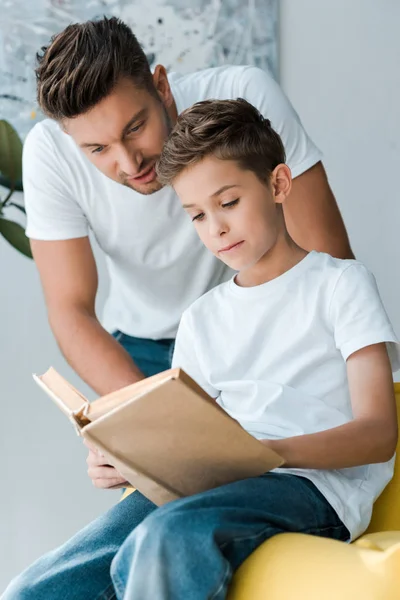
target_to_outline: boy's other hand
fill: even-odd
[[[107,463],[103,454],[94,446],[85,440],[84,443],[89,450],[88,456],[86,461],[88,466],[87,472],[94,486],[100,489],[117,489],[129,486],[130,485],[122,475],[113,467]]]
[[[280,456],[283,460],[284,461],[281,467],[285,466],[287,461],[285,456],[284,455],[283,449],[277,440],[273,440],[265,438],[266,439],[260,439],[259,441],[264,445],[268,447],[280,455]]]

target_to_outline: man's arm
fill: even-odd
[[[354,258],[344,224],[334,196],[329,185],[323,164],[319,162],[308,170],[293,179],[292,190],[289,196],[283,205],[286,223],[289,233],[298,245],[307,250],[316,250],[328,253],[337,258]]]
[[[68,362],[87,384],[95,390],[100,396],[135,382],[144,377],[129,355],[120,345],[100,324],[95,313],[95,300],[98,284],[97,270],[94,257],[88,237],[58,241],[45,241],[31,240],[32,252],[39,271],[44,292],[50,324],[60,348]]]
[[[385,344],[381,343],[363,348],[350,356],[347,361],[347,369],[353,416],[353,420],[343,425],[325,431],[277,440],[261,440],[265,444],[280,454],[285,461],[284,467],[318,469],[338,469],[388,461],[395,452],[398,434],[396,408],[391,367]]]
[[[250,67],[237,67],[240,74],[236,95],[245,99],[258,108],[263,115],[270,120],[273,127],[281,137],[286,153],[286,161],[293,174],[292,190],[283,207],[289,233],[300,246],[308,250],[317,250],[327,252],[338,258],[354,258],[340,213],[321,162],[321,153],[306,133],[296,112],[281,88],[269,73],[258,68]]]

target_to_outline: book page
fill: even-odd
[[[87,399],[61,376],[52,366],[46,373],[41,376],[33,374],[34,381],[41,387],[60,409],[71,421],[78,433],[81,428],[91,422],[84,416],[84,412],[89,403]]]
[[[180,374],[180,369],[170,369],[150,377],[144,379],[106,395],[98,398],[92,402],[90,404],[84,412],[90,421],[94,421],[115,408],[126,402],[142,395],[157,387],[162,383],[172,379],[179,378]]]

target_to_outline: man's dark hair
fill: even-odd
[[[181,113],[174,128],[166,142],[157,165],[158,180],[165,185],[172,184],[175,178],[187,167],[195,164],[208,155],[213,155],[220,159],[236,161],[242,169],[253,171],[262,182],[268,183],[271,173],[277,165],[285,162],[285,150],[280,137],[271,126],[270,122],[257,109],[244,99],[233,100],[206,100],[195,104]]]
[[[148,89],[151,93],[155,93],[151,72],[145,53],[130,28],[117,17],[107,18],[70,25],[60,33],[51,38],[49,46],[43,47],[37,55],[38,66],[36,70],[37,88],[37,97],[40,108],[48,117],[58,120],[75,117],[86,112],[111,93],[121,78],[130,78],[138,87]]]

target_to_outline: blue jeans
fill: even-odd
[[[116,339],[130,355],[136,364],[146,377],[150,376],[171,368],[171,364],[175,340],[173,339],[167,339],[155,340],[133,337],[116,330],[113,335]]]
[[[1,600],[191,600],[220,600],[225,598],[233,572],[260,544],[275,534],[286,532],[299,532],[346,541],[350,535],[330,505],[310,481],[291,475],[268,473],[262,476],[240,481],[170,503],[158,508],[138,492],[134,492],[76,535],[62,547],[44,556],[12,582]]]

